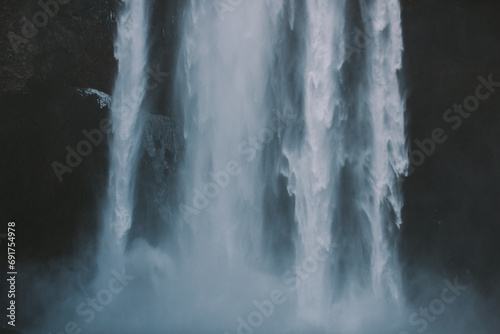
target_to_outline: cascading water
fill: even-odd
[[[334,312],[341,319],[351,303],[362,304],[364,300],[389,300],[400,301],[399,272],[394,251],[394,228],[401,224],[402,197],[397,178],[405,173],[407,166],[404,130],[404,102],[400,95],[397,74],[401,67],[402,42],[400,23],[400,10],[398,1],[361,1],[361,20],[367,32],[363,32],[365,50],[353,60],[344,48],[347,41],[346,32],[350,27],[346,25],[345,10],[343,1],[318,0],[307,2],[308,19],[305,57],[306,61],[304,80],[304,141],[285,153],[289,159],[291,192],[296,196],[296,217],[298,224],[297,263],[314,256],[314,247],[320,238],[334,244],[331,265],[322,262],[314,279],[309,279],[299,290],[299,315],[314,322],[325,317],[325,313]],[[356,67],[351,66],[356,62],[362,63]]]
[[[350,331],[373,334],[385,331],[386,327],[371,331],[367,307],[383,309],[382,304],[397,308],[401,298],[399,272],[394,246],[394,229],[401,224],[402,201],[398,179],[407,169],[404,129],[404,102],[400,95],[397,73],[401,66],[402,47],[399,4],[397,0],[360,1],[356,10],[367,37],[363,50],[352,57],[346,51],[352,20],[347,13],[353,10],[351,2],[328,0],[286,1],[262,0],[229,2],[192,0],[184,7],[175,80],[176,107],[183,118],[185,150],[177,179],[180,203],[176,221],[168,240],[175,240],[178,247],[154,247],[145,243],[134,243],[124,258],[143,284],[129,287],[129,301],[146,307],[133,312],[138,319],[150,319],[147,325],[116,325],[123,334],[145,327],[152,333],[168,330],[178,333],[243,332],[242,321],[249,321],[257,301],[267,298],[276,290],[283,292],[286,303],[273,306],[273,317],[257,326],[262,332],[279,333]],[[145,2],[138,0],[129,0],[119,23],[116,55],[120,65],[112,106],[114,133],[112,144],[109,203],[102,249],[123,255],[126,234],[132,223],[137,156],[142,136],[140,114],[145,84],[147,21]]]
[[[221,20],[202,2],[192,1],[184,31],[183,51],[185,58],[179,76],[186,92],[184,103],[187,149],[185,189],[185,202],[193,205],[181,207],[182,216],[188,219],[196,234],[195,248],[205,243],[220,248],[225,258],[251,262],[253,256],[265,256],[262,233],[264,176],[255,166],[267,163],[261,158],[267,144],[264,132],[259,142],[259,130],[264,129],[274,106],[296,109],[289,95],[268,97],[268,81],[285,83],[287,75],[300,68],[288,68],[288,73],[269,71],[274,56],[272,47],[289,48],[279,43],[278,25],[285,24],[305,31],[305,50],[294,50],[304,57],[302,92],[303,105],[301,125],[303,137],[284,135],[287,131],[278,131],[282,153],[288,161],[288,167],[281,172],[288,178],[289,201],[294,197],[295,217],[288,225],[297,224],[296,253],[295,261],[297,266],[313,258],[319,243],[335,246],[330,260],[318,263],[314,274],[302,283],[297,293],[298,312],[300,317],[312,322],[319,322],[336,309],[329,306],[363,300],[400,300],[399,276],[394,248],[394,228],[402,223],[400,215],[402,203],[398,180],[407,168],[404,129],[404,104],[399,92],[397,72],[401,67],[402,42],[399,1],[360,1],[360,15],[365,31],[365,50],[353,60],[359,64],[359,69],[349,66],[346,52],[347,32],[346,4],[342,1],[310,0],[305,5],[307,19],[303,27],[296,26],[296,3],[258,2],[225,11],[225,19]],[[241,175],[227,178],[229,186],[219,192],[208,176],[226,170],[226,164],[234,159],[243,169]],[[237,156],[247,153],[251,165]],[[289,18],[284,16],[287,5]]]
[[[268,115],[265,100],[265,91],[269,73],[274,28],[272,19],[277,13],[269,13],[265,1],[246,2],[244,9],[236,9],[230,13],[216,13],[211,2],[193,1],[189,10],[184,30],[183,52],[185,57],[179,76],[185,79],[185,85],[179,88],[185,96],[185,134],[187,146],[186,161],[186,176],[183,181],[185,197],[181,211],[184,223],[189,225],[195,236],[195,246],[200,247],[205,244],[210,248],[220,247],[218,255],[229,261],[242,261],[241,255],[245,253],[250,257],[256,258],[261,247],[262,211],[260,202],[263,195],[263,185],[257,181],[259,177],[261,143],[258,136],[274,136],[266,131]]]
[[[401,68],[403,44],[400,17],[400,7],[397,0],[390,1],[376,1],[369,5],[365,6],[363,15],[369,19],[367,26],[371,31],[373,40],[367,47],[367,54],[369,58],[366,75],[368,83],[368,105],[371,112],[372,134],[372,149],[370,181],[372,197],[362,205],[371,223],[373,238],[373,250],[371,271],[374,291],[379,294],[385,289],[397,302],[400,298],[399,283],[394,252],[385,234],[393,227],[392,223],[399,227],[402,223],[401,219],[402,197],[398,179],[407,172],[408,162],[404,130],[404,101],[400,95],[397,73]]]
[[[105,213],[101,257],[109,259],[111,254],[122,255],[126,242],[126,235],[131,226],[134,206],[134,192],[138,153],[141,142],[142,132],[141,107],[146,89],[147,39],[148,24],[146,4],[144,0],[126,0],[124,4],[124,8],[118,23],[118,33],[115,45],[115,56],[118,61],[118,74],[114,89],[111,110],[111,121],[113,129],[113,135],[110,145],[110,172],[107,205]]]
[[[290,168],[290,190],[296,197],[295,215],[298,225],[299,236],[296,247],[298,251],[296,261],[298,265],[306,259],[313,258],[320,238],[327,244],[331,244],[332,202],[335,198],[334,185],[337,177],[338,159],[333,158],[342,154],[342,148],[336,140],[339,135],[335,136],[338,126],[332,124],[340,103],[339,88],[339,72],[343,63],[344,52],[342,48],[343,12],[343,3],[339,1],[309,1],[306,6],[308,18],[307,23],[304,78],[304,139],[295,150],[285,150]],[[327,309],[330,288],[328,284],[327,262],[323,261],[314,276],[303,283],[299,290],[299,312],[302,317],[311,318],[324,318],[323,311]]]

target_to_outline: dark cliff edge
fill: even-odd
[[[110,94],[117,66],[113,53],[113,43],[116,12],[119,4],[112,1],[95,1],[81,0],[50,2],[51,6],[44,8],[36,1],[6,0],[0,6],[1,34],[0,47],[3,51],[0,55],[0,98],[1,132],[0,137],[1,169],[0,220],[5,221],[15,220],[18,228],[18,260],[45,260],[71,255],[83,244],[89,243],[95,231],[98,212],[97,201],[102,195],[107,173],[107,149],[106,132],[96,146],[92,145],[90,154],[75,162],[75,166],[58,177],[53,167],[54,161],[66,165],[67,147],[76,150],[79,143],[86,138],[82,131],[99,129],[99,123],[109,115],[108,105],[102,105],[96,95],[85,93],[85,89],[92,88]],[[75,237],[77,230],[82,232],[78,241]]]
[[[120,3],[115,0],[94,1],[90,0],[61,0],[55,2],[30,0],[26,1],[4,0],[1,6],[0,17],[2,21],[0,46],[3,51],[0,55],[0,95],[30,92],[34,86],[49,86],[91,87],[111,94],[116,68],[116,62],[113,56],[113,39],[115,28],[115,17]],[[51,5],[41,6],[45,3]]]
[[[408,95],[407,106],[409,142],[414,170],[404,184],[405,199],[404,216],[400,245],[407,281],[418,280],[418,272],[422,267],[434,271],[441,279],[457,277],[463,281],[472,281],[488,299],[499,292],[497,283],[500,276],[500,255],[498,243],[500,236],[500,173],[500,130],[500,24],[497,15],[500,11],[499,1],[430,1],[428,6],[408,6],[402,16],[405,49],[404,56],[404,71]],[[463,116],[453,110],[455,105],[459,106],[467,104],[470,111],[463,107]],[[490,76],[497,86],[485,88]],[[436,130],[439,142],[430,143]],[[479,85],[484,87],[476,91]]]

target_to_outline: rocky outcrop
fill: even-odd
[[[113,54],[113,36],[118,2],[114,0],[95,1],[83,0],[31,0],[27,1],[5,0],[1,4],[0,17],[2,29],[0,43],[0,47],[3,51],[0,55],[0,95],[28,92],[31,85],[67,85],[75,87],[91,87],[110,93],[113,82],[113,73],[117,70]]]
[[[408,96],[407,105],[409,124],[408,130],[414,170],[404,183],[405,193],[405,222],[402,227],[401,248],[408,280],[415,276],[421,267],[431,268],[442,275],[443,271],[450,271],[461,277],[467,273],[479,281],[489,294],[496,287],[499,276],[500,250],[497,241],[500,237],[499,215],[500,155],[500,87],[490,94],[475,107],[476,89],[481,83],[480,76],[487,80],[490,73],[495,82],[500,82],[500,22],[497,17],[500,10],[500,2],[483,0],[479,1],[435,1],[426,6],[414,6],[403,12],[403,24],[405,48],[404,79]],[[452,109],[469,102],[470,113],[464,109],[464,117]],[[436,130],[443,134],[444,142],[437,142],[432,138]],[[484,94],[484,86],[478,93]]]
[[[61,0],[23,1],[7,0],[0,4],[1,35],[0,46],[0,99],[1,131],[0,135],[1,169],[1,221],[17,221],[19,238],[24,246],[18,248],[18,259],[46,259],[68,255],[78,248],[77,244],[90,244],[97,225],[98,208],[96,204],[102,195],[107,173],[107,142],[105,132],[98,145],[92,145],[91,152],[59,175],[52,166],[56,162],[64,165],[69,150],[76,150],[79,143],[86,138],[83,132],[98,129],[101,120],[108,117],[109,108],[94,91],[85,91],[90,88],[107,93],[111,92],[117,65],[114,58],[113,41],[116,13],[120,3],[115,1]],[[80,240],[76,240],[76,231],[82,231]]]

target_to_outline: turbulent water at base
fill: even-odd
[[[114,88],[110,119],[112,125],[113,133],[110,145],[110,170],[107,205],[104,215],[104,229],[102,239],[102,257],[108,261],[113,257],[109,254],[116,254],[119,258],[124,250],[126,242],[126,234],[131,227],[134,205],[134,193],[138,154],[141,141],[142,132],[141,107],[146,89],[147,39],[148,24],[146,4],[144,0],[126,0],[124,4],[124,8],[118,23],[118,32],[115,44],[115,56],[118,61],[118,74]]]
[[[179,204],[177,218],[167,240],[175,240],[176,247],[153,246],[136,239],[125,254],[127,266],[139,277],[137,285],[129,288],[125,303],[142,305],[134,314],[135,320],[111,327],[127,334],[147,327],[147,332],[198,333],[386,333],[403,300],[395,242],[397,229],[401,224],[402,199],[399,180],[406,173],[407,163],[404,129],[404,101],[400,94],[398,72],[401,68],[402,44],[399,1],[395,0],[361,0],[357,2],[338,0],[253,0],[211,1],[193,0],[186,3],[180,22],[180,37],[175,78],[175,108],[182,119],[185,147],[177,185]],[[119,22],[116,54],[120,65],[112,106],[114,133],[112,145],[109,208],[104,250],[123,252],[134,209],[134,187],[138,150],[142,135],[140,115],[145,83],[147,15],[143,1],[129,0]],[[281,301],[269,306],[276,294],[282,294]],[[256,308],[266,315],[259,318],[255,315]]]
[[[220,5],[215,12],[207,2],[193,0],[186,12],[182,39],[181,62],[177,76],[185,118],[185,136],[187,147],[184,179],[184,204],[180,208],[182,220],[194,234],[190,246],[235,271],[238,263],[247,263],[257,270],[270,270],[268,264],[279,267],[284,261],[278,245],[291,243],[289,254],[296,266],[310,265],[314,273],[297,288],[297,310],[299,318],[315,323],[328,319],[329,313],[364,300],[383,300],[396,305],[401,302],[400,280],[393,232],[401,223],[402,200],[398,179],[406,173],[407,163],[404,130],[404,103],[400,94],[397,73],[401,68],[402,43],[399,4],[397,0],[361,1],[358,9],[359,27],[349,22],[346,13],[355,11],[342,1],[312,0],[307,2],[253,1],[235,1],[233,5]],[[327,246],[331,249],[328,261],[316,261],[317,248]],[[355,53],[346,48],[350,37],[355,35],[358,48]],[[232,176],[231,163],[236,170]]]
[[[321,238],[334,246],[330,263],[324,261],[319,265],[318,274],[299,289],[299,315],[318,321],[332,311],[339,315],[352,303],[356,304],[367,298],[401,302],[400,282],[392,232],[401,222],[402,197],[397,179],[405,173],[407,166],[404,130],[404,104],[399,92],[397,72],[401,67],[402,41],[400,23],[400,10],[398,1],[362,1],[360,13],[363,30],[345,21],[346,4],[341,1],[307,1],[307,17],[304,80],[304,135],[303,140],[285,151],[290,167],[289,188],[296,198],[295,216],[298,226],[297,261],[314,257],[316,241]],[[356,45],[365,48],[359,55],[345,47],[349,41],[345,33],[350,29],[355,29],[354,36],[364,40]]]

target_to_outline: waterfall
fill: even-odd
[[[358,8],[342,1],[310,0],[305,3],[269,1],[218,3],[214,9],[204,1],[191,1],[183,28],[182,59],[177,76],[182,99],[187,149],[183,180],[184,202],[180,208],[182,220],[193,234],[193,248],[222,260],[234,270],[232,263],[246,262],[258,268],[270,256],[268,242],[273,238],[263,234],[284,226],[296,226],[297,237],[290,236],[295,242],[295,266],[315,261],[315,273],[302,282],[297,292],[297,311],[301,318],[317,323],[328,317],[335,307],[368,299],[398,304],[401,298],[399,271],[395,249],[395,232],[401,223],[402,196],[398,179],[407,169],[404,127],[404,101],[400,94],[398,72],[401,68],[402,43],[399,4],[397,0],[360,1]],[[285,225],[265,218],[270,205],[262,198],[271,198],[266,183],[278,185],[280,176],[286,178],[287,197],[276,191],[294,210],[293,217],[285,219],[282,213],[273,213],[273,219],[286,220]],[[314,260],[319,246],[330,248],[329,261]],[[359,42],[354,56],[346,51],[351,35]],[[276,116],[285,125],[272,131],[267,124]],[[295,96],[287,89],[291,76],[302,82],[294,84]],[[291,57],[286,52],[293,52],[303,61],[290,66]],[[290,111],[296,116],[294,122],[286,123],[283,118]],[[285,33],[305,41],[291,45],[293,38],[280,36]],[[347,15],[356,11],[359,19],[355,25]],[[300,9],[305,11],[305,20],[296,18]],[[233,174],[227,164],[233,164]]]
[[[407,172],[408,164],[408,155],[405,144],[404,101],[400,94],[397,72],[401,69],[403,44],[400,17],[400,8],[398,0],[384,1],[379,0],[366,7],[364,15],[370,19],[366,26],[371,33],[373,40],[367,47],[368,63],[366,75],[369,90],[367,96],[368,106],[370,110],[373,136],[369,139],[373,142],[370,169],[370,185],[369,190],[371,197],[365,199],[362,205],[371,223],[373,239],[373,248],[371,272],[375,292],[379,293],[385,288],[396,301],[400,299],[399,283],[394,252],[390,245],[387,235],[395,225],[399,228],[401,224],[402,195],[398,179]]]
[[[320,240],[332,245],[331,263],[321,262],[315,276],[299,288],[299,314],[316,321],[330,311],[329,305],[338,303],[342,309],[346,304],[366,298],[378,298],[399,303],[401,298],[399,271],[395,252],[394,231],[401,223],[402,196],[398,178],[405,173],[407,166],[404,129],[404,101],[400,95],[397,73],[401,68],[402,45],[399,1],[361,1],[361,28],[347,23],[345,4],[341,1],[317,0],[307,2],[307,27],[304,78],[304,141],[285,151],[290,167],[290,189],[296,199],[295,213],[299,236],[296,245],[298,251],[297,264],[314,257],[315,247]],[[346,52],[350,29],[357,29],[352,35],[358,38],[358,49],[356,55]]]
[[[183,96],[184,126],[186,145],[185,177],[182,181],[185,196],[181,205],[182,223],[193,232],[196,247],[200,247],[206,253],[231,262],[240,262],[244,260],[259,261],[262,238],[262,200],[264,185],[259,180],[262,148],[276,136],[268,127],[269,110],[265,100],[266,86],[269,76],[276,18],[279,7],[278,0],[268,6],[265,1],[233,2],[241,5],[224,10],[207,1],[192,1],[188,10],[184,27],[184,37],[181,51],[183,62],[178,69],[178,78],[182,78],[179,94]]]
[[[132,304],[147,305],[136,316],[147,320],[150,332],[241,332],[241,326],[250,326],[257,299],[268,301],[275,291],[281,291],[286,301],[272,306],[277,315],[266,320],[262,332],[331,332],[335,330],[365,333],[382,333],[389,327],[384,323],[402,303],[396,244],[397,231],[401,223],[402,198],[399,180],[408,167],[404,128],[404,100],[400,93],[398,72],[401,68],[402,43],[399,4],[397,0],[362,0],[355,2],[340,0],[251,0],[212,1],[192,0],[185,3],[180,20],[179,48],[176,60],[173,106],[184,136],[184,148],[175,187],[178,210],[166,224],[173,226],[161,247],[139,241],[134,243],[124,257],[141,278],[128,297]],[[120,18],[116,46],[119,69],[112,105],[113,138],[112,142],[108,208],[102,249],[123,255],[127,235],[132,223],[137,162],[142,135],[141,111],[145,93],[148,19],[145,1],[129,0]],[[126,333],[138,328],[119,324],[120,331]],[[358,50],[348,53],[353,36]],[[175,246],[162,247],[173,240]],[[377,332],[370,326],[377,321]]]
[[[343,14],[343,5],[341,1],[320,1],[307,1],[306,51],[304,50],[305,65],[304,72],[304,135],[303,142],[294,149],[285,151],[290,167],[290,190],[296,197],[295,216],[298,226],[299,237],[297,241],[297,264],[314,257],[319,239],[326,245],[331,245],[332,203],[336,198],[334,189],[338,176],[338,158],[343,152],[338,140],[340,125],[334,123],[334,115],[340,107],[340,72],[344,56],[342,48]],[[301,315],[305,317],[321,317],[328,304],[329,292],[327,269],[328,262],[321,262],[316,274],[302,284],[299,290],[299,307]]]
[[[107,205],[105,213],[104,233],[102,239],[102,252],[104,257],[114,254],[120,255],[124,250],[126,242],[126,234],[131,226],[134,207],[134,193],[138,154],[142,136],[142,129],[141,108],[146,89],[147,39],[148,25],[146,4],[144,0],[126,0],[118,22],[118,32],[115,44],[115,56],[118,61],[118,73],[115,84],[111,109],[111,119],[113,134],[110,143],[110,170]]]

